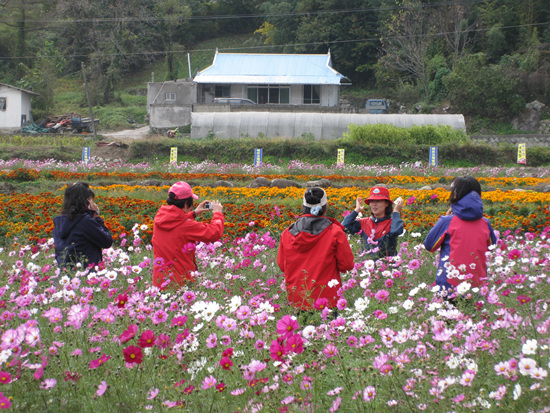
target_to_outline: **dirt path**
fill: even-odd
[[[149,126],[145,126],[137,129],[122,130],[122,131],[101,133],[101,135],[106,138],[114,140],[131,139],[145,139],[150,132]]]

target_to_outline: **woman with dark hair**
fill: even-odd
[[[223,206],[217,201],[203,201],[194,210],[194,200],[198,199],[187,182],[179,181],[169,189],[166,205],[161,206],[154,219],[152,243],[154,252],[153,285],[163,289],[170,284],[182,287],[187,281],[195,281],[191,272],[198,270],[195,259],[195,246],[197,242],[213,242],[219,240],[223,234],[224,226]],[[213,215],[210,224],[195,221],[196,216],[212,209]]]
[[[315,302],[321,298],[326,299],[328,308],[334,308],[338,300],[336,293],[341,286],[340,273],[354,269],[354,256],[341,224],[333,218],[326,217],[327,205],[327,197],[325,191],[321,188],[314,187],[306,190],[303,197],[303,215],[282,233],[277,258],[277,262],[281,270],[285,275],[288,299],[296,307],[302,310],[311,310]]]
[[[425,248],[431,252],[440,248],[440,257],[436,279],[436,284],[446,290],[455,288],[464,281],[469,282],[472,287],[479,287],[486,283],[486,253],[490,245],[496,243],[496,236],[488,220],[483,217],[483,204],[481,198],[481,187],[478,181],[470,176],[456,177],[451,183],[450,207],[445,216],[441,217],[429,233],[424,242]]]
[[[397,238],[404,233],[404,226],[400,215],[403,207],[403,200],[400,198],[396,199],[395,204],[390,198],[388,189],[384,187],[376,186],[370,190],[370,196],[365,200],[361,197],[357,197],[355,209],[348,215],[344,219],[342,224],[349,233],[354,234],[361,232],[361,236],[363,240],[363,249],[368,252],[368,257],[375,260],[377,259],[389,256],[393,256],[397,254]],[[358,218],[359,213],[365,213],[363,203],[369,205],[370,209],[370,216],[363,218]]]
[[[62,208],[62,215],[55,217],[53,235],[55,246],[55,254],[58,265],[63,266],[73,266],[79,263],[83,265],[94,266],[102,261],[102,249],[112,247],[112,237],[103,220],[99,215],[99,207],[94,203],[95,194],[86,182],[78,182],[67,187],[64,194],[64,200]]]

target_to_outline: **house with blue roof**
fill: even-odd
[[[339,106],[340,86],[351,84],[349,79],[332,68],[330,51],[326,54],[268,54],[246,53],[219,53],[217,50],[212,65],[198,73],[193,80],[197,85],[197,103],[212,103],[217,98],[245,98],[259,104]]]

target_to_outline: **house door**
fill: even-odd
[[[26,123],[27,119],[27,115],[25,114],[23,115],[21,115],[21,126],[22,126]]]

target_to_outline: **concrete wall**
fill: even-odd
[[[429,124],[434,125],[450,125],[456,129],[465,130],[465,124],[463,115],[383,115],[340,113],[275,112],[191,112],[191,138],[202,138],[211,133],[220,138],[237,138],[243,136],[255,137],[260,134],[270,137],[296,137],[311,133],[317,139],[336,139],[341,137],[347,130],[349,124],[391,124],[401,127]]]
[[[527,147],[528,146],[550,146],[550,134],[531,134],[527,135],[471,135],[472,140],[483,141],[491,145],[497,145],[506,144],[514,146],[521,143],[525,143]]]
[[[150,127],[154,129],[170,129],[176,127],[188,125],[191,123],[191,116],[192,106],[197,100],[197,88],[195,83],[191,81],[180,80],[166,82],[148,83],[147,94],[147,108]],[[166,100],[169,93],[175,93],[176,100]]]

